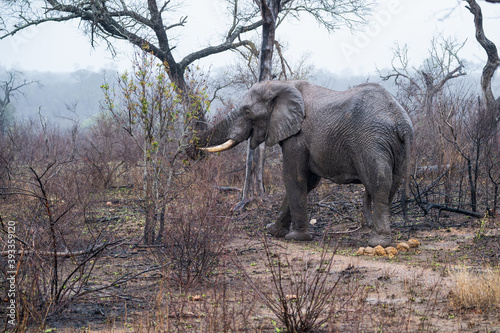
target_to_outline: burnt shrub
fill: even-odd
[[[209,276],[218,265],[220,256],[226,251],[225,247],[233,235],[234,227],[230,221],[232,213],[231,212],[230,201],[222,196],[226,195],[218,189],[217,184],[218,172],[213,163],[205,163],[196,170],[194,175],[196,179],[169,204],[163,217],[165,221],[163,229],[161,246],[157,247],[154,252],[160,262],[165,268],[166,272],[179,287],[187,288],[196,284]]]

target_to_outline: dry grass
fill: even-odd
[[[481,272],[474,272],[464,269],[462,269],[452,274],[452,277],[454,282],[454,286],[452,290],[452,299],[454,307],[467,308],[472,308],[480,310],[485,310],[500,307],[500,270],[488,270]]]

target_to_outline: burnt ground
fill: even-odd
[[[131,238],[125,243],[108,249],[98,263],[87,288],[95,288],[125,278],[114,287],[87,294],[60,311],[46,318],[42,328],[46,332],[215,332],[222,331],[281,332],[283,327],[263,300],[257,297],[256,286],[273,296],[272,263],[276,258],[289,264],[283,266],[282,278],[286,296],[293,297],[298,278],[319,272],[327,275],[325,285],[336,285],[336,300],[327,302],[322,311],[329,319],[317,330],[323,332],[500,332],[500,308],[483,309],[465,308],[453,302],[454,272],[462,268],[481,272],[488,269],[498,269],[500,258],[500,219],[490,218],[481,220],[450,213],[433,212],[425,216],[415,207],[411,207],[409,224],[404,223],[400,214],[393,216],[394,242],[415,238],[421,242],[421,247],[391,258],[383,257],[355,256],[357,249],[367,244],[368,232],[358,228],[361,220],[361,187],[323,183],[309,198],[310,217],[317,220],[313,228],[316,239],[308,243],[287,242],[281,239],[267,238],[267,246],[263,242],[265,225],[275,218],[282,196],[279,190],[270,190],[267,198],[250,204],[245,211],[233,214],[230,223],[234,224],[230,241],[212,272],[196,285],[180,288],[172,282],[167,269],[160,269],[155,249],[135,246],[141,229],[137,221],[129,216],[141,213],[133,201],[110,194],[111,207],[103,205],[103,209],[109,218],[101,222]],[[226,200],[236,203],[239,195],[234,192],[226,192]],[[329,235],[328,245],[321,245],[325,235]],[[333,264],[327,269],[320,265],[325,261]],[[39,331],[34,325],[26,331]]]

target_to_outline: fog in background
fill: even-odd
[[[466,80],[479,89],[480,73],[486,59],[485,53],[475,39],[472,15],[465,9],[463,1],[453,0],[434,1],[430,0],[415,1],[407,0],[380,0],[374,9],[368,25],[352,30],[344,28],[330,35],[309,17],[289,21],[278,28],[276,37],[286,48],[287,58],[292,64],[302,58],[313,68],[310,80],[325,87],[342,90],[363,82],[381,82],[377,69],[384,73],[389,72],[395,46],[407,44],[411,67],[417,69],[427,56],[431,38],[438,36],[454,39],[460,43],[466,43],[458,55],[464,60],[467,76],[459,80]],[[103,96],[100,86],[106,81],[112,85],[116,82],[116,76],[126,70],[130,70],[135,49],[123,41],[116,41],[117,55],[113,58],[103,43],[90,47],[89,38],[79,30],[78,21],[67,23],[50,23],[37,26],[0,41],[0,81],[7,70],[19,70],[28,81],[35,80],[39,82],[22,88],[23,95],[17,94],[13,101],[15,119],[39,119],[39,114],[65,127],[75,122],[86,127],[100,111],[100,102]],[[213,45],[219,41],[227,16],[220,1],[200,1],[191,0],[185,2],[178,14],[188,16],[188,23],[181,29],[172,44],[177,44],[175,51],[179,59],[202,46]],[[227,75],[227,71],[237,60],[239,56],[236,52],[225,52],[202,60],[197,65],[214,79]],[[486,34],[498,45],[500,41],[499,29],[500,5],[494,5],[481,1]],[[494,94],[500,91],[498,73],[493,81]],[[382,82],[387,89],[395,91],[391,82]],[[211,112],[216,114],[219,104],[214,102]],[[234,95],[235,91],[226,89],[222,94]]]

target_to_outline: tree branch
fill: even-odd
[[[214,46],[210,46],[198,51],[192,53],[186,56],[178,63],[181,68],[185,68],[195,61],[205,57],[226,51],[226,50],[238,48],[238,47],[248,45],[254,45],[251,41],[246,40],[237,42],[235,44],[235,40],[240,38],[241,34],[254,30],[263,24],[262,19],[252,24],[245,26],[241,26],[233,30],[231,34],[227,36],[226,40],[222,43],[218,45]]]
[[[27,23],[23,25],[15,25],[15,28],[5,34],[0,36],[0,40],[7,38],[5,37],[13,36],[17,33],[32,26],[36,26],[43,23],[48,22],[65,22],[79,17],[79,16],[75,14],[73,15],[66,16],[60,17],[52,17],[40,19],[39,20],[27,21]]]

